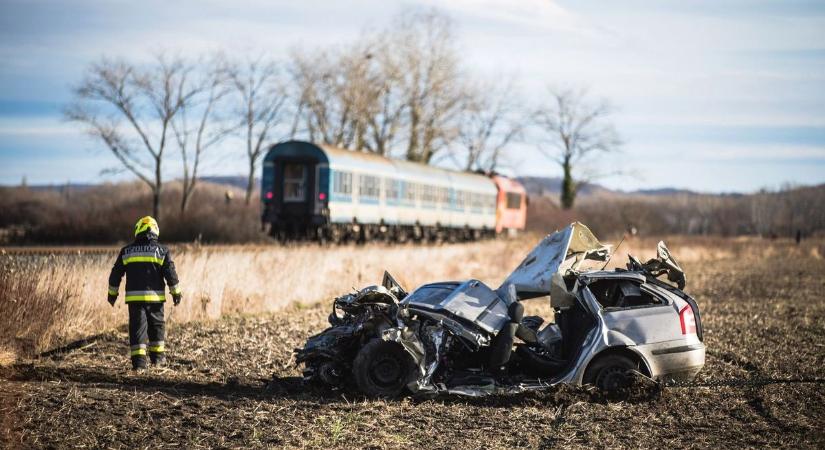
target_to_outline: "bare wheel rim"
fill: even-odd
[[[376,359],[370,366],[369,375],[372,382],[381,387],[391,387],[397,384],[402,374],[402,364],[398,359],[389,355],[384,355]]]

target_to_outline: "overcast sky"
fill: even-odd
[[[548,85],[587,86],[592,94],[608,98],[619,109],[613,119],[626,144],[622,153],[599,161],[600,170],[621,169],[629,174],[602,180],[609,187],[625,189],[675,187],[714,192],[751,191],[764,187],[775,188],[785,183],[810,184],[825,182],[825,1],[633,1],[467,0],[400,2],[373,0],[344,2],[300,1],[31,1],[0,0],[0,184],[18,184],[25,175],[29,183],[54,183],[115,181],[129,176],[100,174],[118,164],[112,155],[72,124],[62,122],[60,112],[87,65],[105,55],[145,60],[157,48],[192,54],[221,48],[230,52],[266,52],[280,58],[297,45],[307,48],[338,44],[355,39],[365,30],[384,27],[403,7],[437,7],[455,20],[458,44],[469,68],[486,78],[514,74],[527,100],[540,102]],[[512,148],[508,163],[510,174],[558,176],[561,171],[529,143]],[[222,158],[205,169],[208,174],[234,175],[244,173],[243,159]]]

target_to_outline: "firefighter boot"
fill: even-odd
[[[146,369],[147,367],[147,361],[145,356],[136,356],[131,358],[132,364],[132,369],[137,371],[141,371]]]
[[[137,345],[133,345],[130,353],[132,365],[133,370],[139,370],[146,369],[147,365],[146,352],[146,348],[144,344],[139,344]]]
[[[161,366],[165,365],[166,361],[165,350],[165,346],[163,341],[157,341],[155,342],[150,342],[148,349],[149,351],[149,357],[153,365],[157,366]]]
[[[164,353],[150,353],[150,359],[152,364],[156,366],[164,366],[166,363],[166,357]]]

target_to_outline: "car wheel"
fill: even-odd
[[[332,362],[325,362],[319,366],[317,370],[318,378],[325,384],[334,387],[341,386],[344,382],[344,376],[339,366]]]
[[[358,353],[353,364],[353,376],[360,391],[368,396],[389,398],[399,396],[412,377],[415,366],[411,356],[397,343],[374,338],[366,344]]]
[[[616,392],[628,387],[632,383],[633,377],[630,372],[638,369],[638,364],[633,360],[627,356],[615,354],[611,354],[597,358],[587,369],[583,378],[584,383],[594,385],[600,390],[611,393]]]

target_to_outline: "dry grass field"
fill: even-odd
[[[111,255],[3,256],[0,313],[5,360],[0,371],[0,441],[5,447],[218,448],[279,447],[302,448],[532,448],[562,446],[583,447],[825,447],[825,302],[825,243],[808,241],[799,247],[788,241],[674,238],[667,242],[688,273],[687,291],[698,299],[703,315],[708,360],[699,381],[762,379],[788,380],[781,383],[734,386],[648,389],[625,401],[608,401],[589,389],[561,387],[541,393],[475,400],[457,398],[370,400],[351,393],[319,391],[302,386],[291,354],[308,336],[324,328],[330,297],[354,287],[379,282],[382,269],[389,268],[407,287],[431,280],[476,277],[496,285],[538,238],[530,237],[517,240],[434,247],[211,247],[174,249],[186,291],[185,304],[169,310],[173,322],[169,327],[170,367],[137,374],[128,371],[124,305],[111,309],[103,298]],[[624,252],[651,258],[656,240],[636,240],[623,244],[611,265],[624,264]],[[78,344],[40,354],[78,338],[87,338]],[[535,303],[527,309],[547,310]]]
[[[252,314],[280,309],[288,305],[310,305],[333,297],[353,288],[380,282],[383,270],[391,270],[404,285],[413,286],[430,280],[472,277],[495,280],[517,265],[533,239],[491,241],[464,245],[422,246],[388,246],[384,245],[323,247],[317,245],[173,246],[172,250],[185,298],[180,307],[168,309],[167,318],[173,322],[214,319],[231,314]],[[126,307],[122,300],[123,282],[120,301],[113,308],[105,301],[109,272],[119,249],[98,247],[91,251],[54,248],[8,249],[0,252],[0,294],[5,301],[0,302],[0,316],[4,322],[0,335],[0,352],[7,360],[15,355],[30,355],[125,323],[127,319]]]

